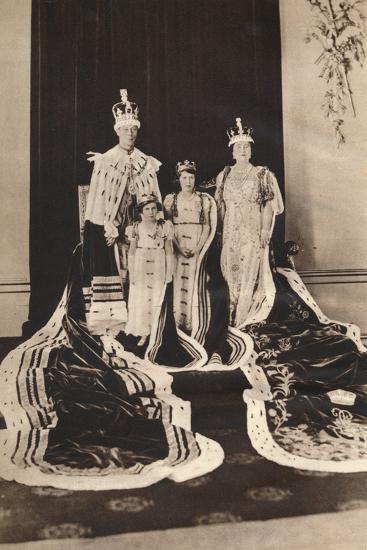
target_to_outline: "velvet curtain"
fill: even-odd
[[[78,241],[78,185],[89,183],[91,166],[86,160],[86,151],[102,152],[116,144],[111,107],[119,98],[119,88],[127,88],[131,98],[139,104],[142,125],[136,146],[163,162],[159,178],[163,194],[170,191],[176,161],[188,158],[198,162],[201,180],[213,177],[231,160],[225,132],[237,116],[254,129],[254,162],[267,166],[276,173],[282,189],[283,183],[280,26],[277,0],[34,0],[32,18],[31,210],[30,245],[31,297],[29,322],[24,332],[31,332],[44,323],[59,300],[66,279],[71,252]],[[283,227],[281,222],[276,229],[282,239]]]

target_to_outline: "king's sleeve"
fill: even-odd
[[[159,169],[162,164],[160,161],[151,156],[148,157],[150,165],[154,171],[155,172],[157,173]]]
[[[105,164],[104,162],[103,155],[99,153],[88,153],[88,155],[93,155],[88,158],[88,162],[93,162],[94,166],[90,182],[86,208],[85,219],[99,225],[103,225],[105,216],[105,209],[104,186],[106,174]]]
[[[162,204],[162,199],[161,192],[159,187],[157,174],[162,163],[153,157],[149,156],[148,159],[148,164],[149,176],[151,179],[151,186],[150,184],[151,191],[158,199],[161,204]]]

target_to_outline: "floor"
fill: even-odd
[[[6,545],[6,548],[18,550],[108,550],[126,549],[133,550],[188,550],[212,550],[226,548],[230,550],[295,550],[363,550],[367,549],[366,536],[366,514],[364,510],[333,514],[313,515],[302,517],[272,520],[265,522],[245,522],[234,524],[225,524],[127,534],[91,539],[70,539],[39,541]]]

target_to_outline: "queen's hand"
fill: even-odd
[[[265,248],[270,242],[270,232],[267,230],[263,230],[265,229],[261,230],[260,239],[260,244],[261,248]]]

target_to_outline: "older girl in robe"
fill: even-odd
[[[174,253],[175,257],[174,274],[174,314],[177,326],[188,334],[192,332],[193,297],[196,277],[199,264],[200,253],[207,242],[211,231],[210,224],[210,212],[213,200],[205,193],[198,192],[195,188],[196,173],[197,171],[195,162],[186,160],[177,163],[176,174],[179,185],[179,191],[167,195],[164,201],[164,207],[167,217],[172,221],[174,228]]]

